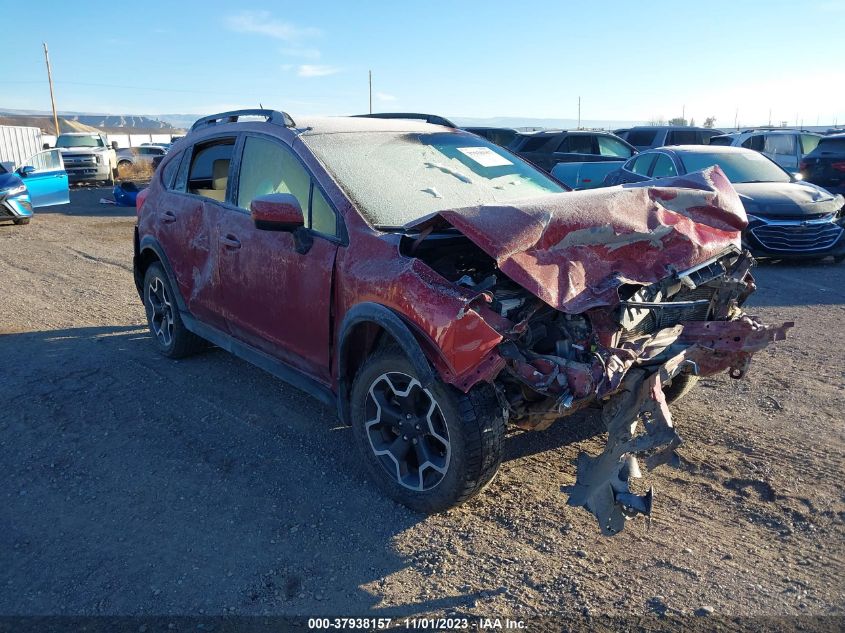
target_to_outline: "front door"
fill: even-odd
[[[334,264],[338,244],[337,215],[306,169],[290,148],[276,139],[249,134],[244,140],[237,182],[232,199],[234,206],[222,210],[219,232],[219,266],[225,318],[233,336],[281,360],[326,384],[330,383],[331,295]],[[298,233],[260,230],[255,227],[248,210],[252,198],[269,193],[291,193],[297,198],[303,211],[305,225]]]
[[[18,171],[26,185],[33,207],[40,207],[63,204],[67,204],[69,200],[68,176],[64,168],[60,150],[52,149],[39,152],[25,161]]]

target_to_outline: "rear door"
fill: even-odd
[[[277,138],[251,133],[246,135],[241,146],[237,180],[232,191],[232,204],[226,205],[220,221],[219,256],[220,281],[223,291],[223,305],[230,332],[237,338],[326,384],[330,383],[330,364],[329,360],[332,282],[335,257],[340,243],[340,224],[338,215],[311,174],[290,147]],[[249,214],[250,203],[255,197],[271,193],[290,193],[296,197],[303,211],[305,226],[293,232],[261,230],[256,228]]]
[[[165,182],[166,191],[153,206],[154,232],[168,259],[180,292],[191,314],[199,320],[222,330],[226,329],[226,321],[222,314],[217,262],[220,211],[226,197],[232,160],[237,136],[228,135],[200,142],[182,153],[178,170],[173,183]]]
[[[52,149],[39,152],[25,161],[21,167],[32,167],[33,171],[20,171],[21,176],[27,188],[33,207],[41,207],[69,203],[69,196],[68,177],[64,167],[60,150]]]

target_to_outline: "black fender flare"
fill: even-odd
[[[188,313],[187,304],[182,296],[176,279],[173,273],[171,264],[160,243],[153,236],[147,235],[140,240],[133,264],[133,273],[135,280],[136,287],[143,302],[143,277],[140,272],[140,258],[144,251],[152,251],[161,263],[175,296],[178,308],[182,312]]]
[[[394,339],[413,366],[419,380],[423,387],[429,387],[435,379],[435,373],[416,337],[407,324],[395,311],[381,304],[370,302],[364,302],[356,305],[347,312],[339,329],[338,339],[339,343],[337,356],[338,414],[342,423],[350,424],[349,394],[354,376],[347,375],[345,369],[348,360],[351,337],[349,335],[356,326],[363,323],[371,323],[378,326]]]

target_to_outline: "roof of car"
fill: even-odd
[[[652,152],[656,150],[676,152],[677,153],[752,153],[756,154],[759,153],[753,150],[740,147],[713,145],[678,145],[674,146],[664,146],[650,149],[640,153]]]
[[[625,131],[654,130],[674,130],[707,131],[716,133],[717,134],[721,134],[720,130],[713,128],[708,128],[692,126],[687,126],[659,125],[657,126],[636,126],[624,129]]]

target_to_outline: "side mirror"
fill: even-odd
[[[49,143],[43,143],[42,146],[42,150],[47,150],[51,149],[51,147]]]
[[[252,200],[250,207],[250,214],[257,229],[275,231],[293,231],[298,228],[304,226],[304,216],[300,205],[296,197],[291,194],[283,194],[279,193],[259,196]]]
[[[24,165],[17,169],[17,174],[21,177],[25,178],[30,174],[36,171],[35,167],[30,165]]]
[[[117,141],[112,141],[111,144],[112,149],[116,150],[118,149],[118,145]]]

